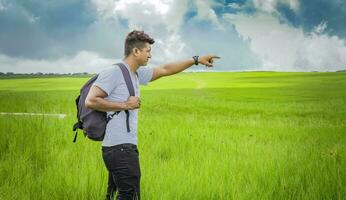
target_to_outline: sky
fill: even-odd
[[[127,34],[133,30],[142,30],[155,39],[155,43],[152,47],[152,57],[149,66],[154,67],[170,62],[189,59],[193,56],[209,54],[217,55],[222,58],[216,61],[213,70],[221,71],[327,71],[346,70],[346,1],[341,0],[158,0],[0,0],[0,72],[31,73],[39,72],[48,73],[65,73],[88,72],[96,73],[123,59],[124,41]],[[205,70],[204,66],[193,66],[190,70]]]

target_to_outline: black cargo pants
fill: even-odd
[[[107,195],[106,199],[112,199],[117,190],[117,200],[140,200],[140,180],[141,172],[140,174],[139,153],[136,145],[127,143],[108,147],[102,147],[102,154],[105,165],[109,172]]]

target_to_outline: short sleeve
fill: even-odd
[[[153,68],[147,67],[140,67],[137,71],[139,82],[142,85],[147,85],[150,80],[152,79],[153,73]]]
[[[121,73],[119,69],[118,71],[118,68],[112,68],[103,71],[99,74],[97,79],[96,80],[93,85],[97,86],[100,88],[109,95],[110,95],[111,92],[116,88],[120,81],[120,77],[121,77],[119,73]]]

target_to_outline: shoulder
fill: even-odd
[[[113,65],[108,68],[104,70],[99,73],[97,78],[95,82],[95,83],[99,83],[100,85],[109,84],[118,84],[119,82],[122,78],[122,74],[120,69],[116,66]]]
[[[111,66],[106,69],[105,69],[98,74],[102,75],[117,75],[121,74],[121,71],[119,67],[115,65],[113,65]]]
[[[152,79],[153,73],[153,68],[147,67],[141,67],[139,68],[138,68],[136,72],[137,72],[138,78],[140,82],[140,83],[145,85],[146,84]]]
[[[114,65],[113,65],[108,68],[100,72],[97,79],[99,80],[106,79],[114,79],[116,80],[121,78],[122,77],[122,73],[120,69],[118,69],[120,68]]]
[[[96,85],[109,95],[117,86],[119,83],[120,85],[121,75],[121,71],[119,74],[119,70],[115,66],[111,66],[111,67],[100,72],[96,80],[93,85]]]
[[[153,68],[149,67],[141,67],[136,71],[139,77],[140,76],[146,76],[150,75],[151,76],[153,72]]]

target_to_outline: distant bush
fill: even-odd
[[[41,78],[46,77],[44,78],[55,77],[89,77],[94,75],[96,74],[91,74],[86,72],[80,73],[44,73],[40,72],[34,73],[17,73],[9,72],[3,73],[5,72],[0,72],[0,79],[20,78]]]

